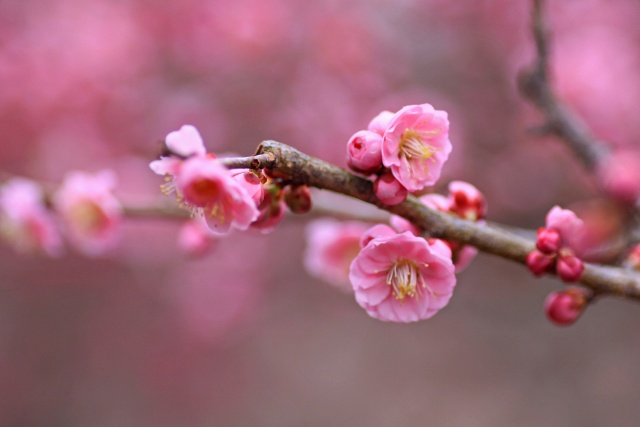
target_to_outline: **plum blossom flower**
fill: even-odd
[[[383,137],[382,144],[382,157],[384,166],[390,168],[393,174],[402,185],[410,192],[418,191],[426,186],[434,184],[439,178],[443,164],[447,160],[452,148],[448,135],[449,125],[447,112],[436,110],[429,104],[406,106],[399,110],[390,121]]]
[[[450,249],[444,242],[437,240],[429,242],[408,232],[400,234],[381,233],[379,237],[373,239],[363,248],[351,264],[350,278],[358,304],[362,306],[370,316],[384,321],[403,322],[411,322],[430,318],[447,305],[452,295],[456,282]]]
[[[548,213],[546,217],[546,228],[557,231],[564,246],[568,246],[575,251],[579,249],[577,245],[581,238],[585,228],[583,221],[572,211],[567,209],[563,209],[558,206],[554,206]]]
[[[310,222],[306,228],[306,240],[307,244],[304,259],[304,266],[309,273],[347,292],[353,291],[349,281],[349,270],[351,263],[360,250],[360,240],[362,235],[369,228],[369,224],[353,221],[346,222],[330,219],[319,219]]]
[[[151,163],[150,167],[155,173],[166,176],[167,181],[161,188],[166,195],[176,192],[177,201],[184,207],[190,210],[194,216],[200,216],[204,218],[211,231],[216,234],[227,234],[232,227],[245,231],[258,217],[259,213],[257,206],[261,203],[264,196],[264,190],[259,178],[247,170],[230,171],[216,160],[216,156],[206,152],[202,139],[196,128],[190,125],[183,125],[180,130],[169,133],[166,138],[166,145],[174,153],[182,157],[164,157]]]
[[[0,189],[0,235],[19,252],[31,252],[40,250],[51,256],[59,256],[63,249],[61,238],[53,217],[43,204],[44,195],[40,187],[35,183],[29,180],[21,178],[14,178],[3,185]]]
[[[122,217],[122,206],[113,194],[117,179],[115,172],[108,170],[104,170],[94,174],[76,171],[67,174],[61,186],[52,197],[55,211],[59,214],[63,221],[66,234],[72,244],[85,254],[91,256],[98,256],[114,248],[120,237]]]
[[[203,216],[211,230],[217,234],[227,234],[232,227],[245,231],[260,215],[254,199],[254,194],[250,194],[246,187],[235,179],[226,167],[221,164],[215,159],[207,157],[196,156],[188,159],[183,162],[178,173],[175,177],[175,189],[181,204],[191,210],[193,214]]]

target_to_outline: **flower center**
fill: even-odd
[[[107,228],[110,222],[109,218],[102,208],[92,201],[83,201],[74,205],[69,214],[72,223],[83,233],[97,233],[106,228]]]
[[[399,156],[404,156],[407,160],[411,160],[415,158],[425,160],[430,159],[438,149],[425,143],[425,133],[430,133],[425,131],[420,132],[414,129],[408,128],[402,133],[399,145]]]
[[[192,204],[199,207],[204,207],[211,204],[216,201],[220,193],[219,184],[213,180],[205,178],[201,178],[190,183],[184,191],[184,196],[187,201]]]
[[[388,272],[386,282],[392,288],[392,293],[397,300],[403,301],[407,296],[411,298],[419,298],[422,294],[424,289],[431,292],[420,272],[417,264],[413,261],[404,259],[400,259],[394,263]]]

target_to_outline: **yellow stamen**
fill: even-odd
[[[404,301],[405,297],[415,298],[421,298],[425,289],[430,295],[434,295],[432,291],[426,283],[417,265],[414,261],[401,259],[395,262],[387,274],[386,282],[392,289],[392,293],[398,301]]]

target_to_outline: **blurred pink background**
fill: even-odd
[[[533,279],[522,266],[482,254],[461,276],[451,304],[431,320],[409,325],[387,324],[369,318],[350,297],[311,277],[302,268],[305,218],[290,218],[271,235],[237,233],[215,243],[215,249],[199,260],[190,259],[176,249],[179,221],[128,219],[121,248],[109,257],[88,260],[69,249],[62,259],[18,255],[0,245],[0,426],[196,426],[229,425],[294,426],[345,425],[389,426],[412,425],[572,426],[633,425],[640,416],[637,324],[640,311],[633,303],[606,299],[594,304],[573,328],[552,327],[541,312],[545,295],[562,284],[552,279]],[[119,174],[118,196],[125,202],[140,204],[160,200],[160,179],[147,168],[166,134],[188,122],[198,127],[210,151],[252,154],[261,139],[275,139],[345,167],[345,141],[381,110],[425,101],[449,112],[454,151],[444,170],[442,189],[452,179],[470,180],[488,196],[490,220],[537,229],[552,205],[569,206],[596,196],[594,182],[559,142],[535,138],[525,132],[541,118],[516,94],[515,75],[532,57],[528,1],[324,0],[309,2],[290,0],[51,0],[0,0],[0,171],[58,183],[67,171],[112,168]],[[635,0],[550,0],[549,17],[553,32],[553,71],[559,92],[614,149],[637,149],[640,132],[636,103],[640,96],[640,5]]]

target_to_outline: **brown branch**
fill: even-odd
[[[394,206],[385,206],[375,196],[372,182],[352,174],[345,170],[305,154],[289,146],[273,141],[264,141],[258,148],[258,154],[271,154],[275,157],[271,169],[291,176],[294,182],[328,190],[358,199],[405,218],[426,230],[430,236],[452,240],[477,247],[479,250],[521,263],[525,263],[525,257],[534,247],[534,242],[492,225],[483,226],[430,209],[413,197],[409,197],[405,202]],[[580,283],[597,294],[609,294],[640,301],[640,275],[629,270],[586,263]]]
[[[548,74],[549,52],[549,36],[543,14],[543,0],[533,0],[533,31],[536,48],[536,58],[530,68],[522,72],[519,78],[519,86],[522,94],[538,107],[545,116],[545,122],[541,129],[562,139],[581,161],[588,171],[595,172],[598,167],[608,155],[608,151],[604,146],[593,134],[584,122],[570,109],[558,100],[551,87]]]

